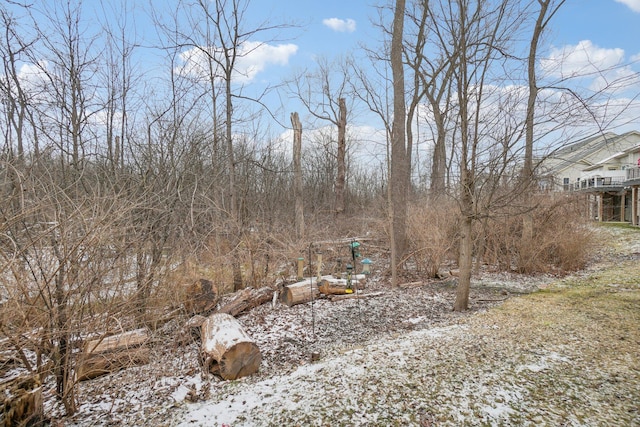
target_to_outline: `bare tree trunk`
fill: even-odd
[[[535,117],[535,106],[539,89],[537,85],[536,68],[537,51],[541,36],[549,21],[557,11],[561,7],[565,0],[560,0],[556,6],[549,13],[549,7],[552,0],[537,0],[540,6],[540,10],[535,24],[533,33],[530,44],[527,66],[528,74],[528,86],[529,90],[527,102],[525,129],[525,152],[524,163],[521,178],[522,189],[523,193],[530,189],[534,178],[533,153]],[[530,210],[523,215],[523,224],[521,248],[530,248],[533,241],[533,212]],[[520,268],[528,269],[528,265],[519,265]]]
[[[437,132],[432,158],[432,166],[430,184],[430,192],[432,197],[437,197],[444,194],[446,186],[445,182],[446,168],[446,148],[445,143],[446,137],[444,123],[444,119],[438,110],[434,108],[434,121],[436,122]]]
[[[346,135],[347,113],[345,98],[339,98],[339,114],[337,126],[338,127],[337,154],[337,173],[335,187],[335,195],[336,199],[335,211],[338,216],[342,215],[345,210],[345,193],[346,171]]]
[[[459,281],[456,292],[456,296],[454,306],[454,311],[464,311],[468,309],[468,305],[472,267],[472,254],[473,248],[472,225],[472,219],[468,216],[464,216],[461,222],[460,229],[461,239],[459,249]]]
[[[391,174],[390,178],[391,202],[393,213],[391,217],[391,230],[393,247],[392,273],[394,277],[401,259],[403,258],[406,247],[406,228],[408,177],[407,153],[405,141],[406,133],[406,118],[405,89],[403,61],[403,39],[405,0],[396,0],[394,15],[390,56],[393,82],[393,121],[391,133]]]
[[[231,82],[231,74],[234,68],[230,67],[228,71],[228,75],[226,77],[226,121],[225,125],[226,131],[227,162],[228,170],[229,212],[232,221],[236,221],[239,219],[237,198],[235,184],[235,165],[233,139],[232,126],[232,114],[233,108]]]
[[[301,161],[301,151],[302,129],[302,125],[300,121],[298,113],[295,112],[291,114],[291,121],[294,133],[293,138],[293,157],[294,179],[295,213],[295,228],[298,239],[303,239],[305,231],[304,214],[303,191],[303,185]]]
[[[458,39],[458,43],[460,66],[457,74],[460,127],[460,199],[459,204],[461,219],[460,230],[459,259],[459,279],[454,306],[454,311],[463,311],[467,309],[471,275],[472,271],[473,247],[472,230],[475,186],[474,171],[474,148],[471,139],[476,137],[470,135],[469,90],[469,83],[467,55],[467,25],[466,16],[468,12],[465,3],[459,0],[460,14],[459,18],[460,32]]]

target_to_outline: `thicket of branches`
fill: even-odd
[[[178,286],[204,275],[229,291],[245,286],[271,285],[313,241],[369,234],[387,249],[392,236],[387,216],[400,192],[409,207],[405,213],[399,208],[391,222],[407,226],[398,265],[406,273],[434,277],[443,263],[455,263],[460,251],[460,194],[473,187],[464,215],[474,220],[468,236],[477,264],[525,272],[580,267],[588,245],[569,243],[589,237],[575,232],[565,203],[519,205],[518,191],[531,186],[518,181],[521,128],[508,130],[509,123],[485,123],[481,114],[460,115],[461,106],[480,109],[480,95],[470,88],[476,83],[460,74],[460,52],[427,61],[420,26],[438,17],[426,13],[412,2],[406,13],[416,34],[395,57],[403,59],[416,89],[408,110],[407,132],[411,132],[426,100],[437,120],[433,124],[436,136],[429,188],[412,178],[412,144],[399,171],[409,184],[391,185],[386,163],[356,162],[350,152],[346,105],[350,110],[356,99],[379,114],[390,137],[393,133],[387,99],[376,98],[381,88],[348,61],[339,84],[316,89],[318,98],[326,98],[332,114],[316,113],[316,118],[341,127],[339,138],[318,132],[306,137],[301,159],[305,233],[301,241],[296,234],[294,170],[289,141],[281,141],[264,123],[261,94],[250,97],[233,83],[236,62],[246,54],[246,43],[276,27],[266,23],[242,30],[246,2],[202,1],[180,2],[173,17],[153,17],[164,44],[158,47],[167,63],[162,72],[144,70],[127,9],[103,28],[90,27],[83,18],[82,2],[57,2],[54,8],[41,10],[33,6],[9,10],[1,7],[0,128],[3,134],[0,156],[0,330],[31,372],[55,376],[58,395],[70,414],[76,411],[74,353],[81,341],[93,335],[152,325],[167,312],[180,308],[174,297]],[[457,31],[433,25],[431,33],[445,53]],[[533,212],[532,237],[538,244],[522,245],[523,225],[521,213]],[[507,111],[515,100],[492,86],[494,111]],[[328,79],[329,66],[307,76],[309,86]],[[467,34],[470,44],[482,51],[487,33]],[[473,176],[466,187],[457,187],[463,162]],[[477,133],[464,135],[465,151],[461,151],[460,131],[475,126]],[[185,54],[197,60],[198,67],[186,69]],[[469,51],[482,66],[483,52]],[[466,11],[461,5],[457,18],[464,23]],[[446,17],[448,2],[442,2],[439,13]],[[298,84],[297,92],[315,93]],[[471,26],[488,28],[480,19]],[[410,57],[411,42],[418,55]],[[511,27],[498,27],[505,35]],[[306,100],[312,109],[315,97]]]

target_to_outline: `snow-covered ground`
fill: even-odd
[[[151,363],[81,383],[79,389],[80,407],[76,416],[64,419],[65,426],[133,425],[180,426],[409,425],[424,426],[488,425],[556,425],[579,426],[602,425],[640,425],[638,355],[628,354],[625,346],[640,342],[638,328],[614,332],[620,336],[609,342],[612,333],[604,321],[592,323],[588,314],[578,313],[588,327],[578,327],[563,305],[546,303],[539,298],[521,298],[514,296],[550,287],[558,278],[486,273],[473,281],[470,311],[462,314],[451,312],[455,289],[455,281],[427,282],[402,289],[390,289],[381,279],[372,279],[364,292],[383,292],[380,297],[334,302],[326,300],[292,307],[265,304],[238,318],[263,353],[260,373],[230,382],[203,373],[199,363],[197,340],[185,340],[184,319],[176,319],[152,334]],[[640,248],[640,238],[613,231],[621,246],[596,258],[606,265],[633,258]],[[46,399],[47,412],[55,417],[63,412],[51,397]],[[626,284],[608,292],[624,293],[637,288]],[[604,362],[596,359],[613,345],[617,346]],[[581,277],[600,268],[592,265]],[[311,361],[314,354],[320,354],[319,360]]]

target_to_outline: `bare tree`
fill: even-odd
[[[135,23],[132,19],[133,15],[124,1],[120,4],[110,4],[100,3],[106,16],[110,17],[109,21],[103,25],[103,34],[106,39],[104,59],[106,64],[99,69],[98,73],[101,78],[100,84],[103,89],[102,99],[104,113],[106,117],[106,157],[113,172],[117,169],[124,167],[125,161],[125,149],[126,143],[130,138],[132,130],[131,119],[136,106],[132,99],[135,86],[139,86],[141,77],[139,68],[134,66],[134,56],[139,46],[135,33]],[[109,7],[114,10],[104,10]]]
[[[549,0],[537,0],[540,7],[537,18],[534,25],[530,43],[527,64],[528,95],[526,107],[525,136],[525,149],[522,174],[523,183],[527,189],[534,182],[533,148],[534,146],[534,131],[536,103],[539,91],[536,73],[536,69],[538,61],[538,51],[540,40],[545,30],[551,19],[565,2],[564,0],[560,0],[556,2]],[[530,211],[523,216],[522,247],[531,247],[533,236],[533,216]]]
[[[487,143],[486,136],[488,128],[487,116],[483,115],[491,70],[494,64],[502,58],[501,52],[505,44],[518,28],[518,22],[511,13],[511,5],[509,1],[498,2],[458,0],[442,6],[446,14],[447,29],[455,43],[452,50],[455,54],[456,64],[453,75],[456,86],[458,125],[460,129],[459,142],[459,182],[458,201],[460,212],[460,234],[459,257],[460,277],[454,307],[456,311],[466,310],[468,305],[473,255],[473,224],[480,216],[479,206],[480,188],[485,179],[479,171],[484,158],[483,143]]]
[[[538,51],[541,38],[547,28],[548,24],[565,2],[565,0],[536,0],[540,7],[534,26],[530,42],[527,60],[528,97],[526,107],[526,121],[525,150],[522,175],[524,179],[531,179],[534,172],[533,157],[534,135],[535,117],[536,103],[539,91],[536,69],[538,62]]]
[[[302,125],[297,112],[291,113],[291,121],[293,129],[293,157],[294,179],[295,205],[295,219],[296,233],[299,239],[302,239],[304,235],[304,216],[303,193],[303,183],[301,159]]]
[[[405,0],[396,0],[395,4],[390,51],[390,64],[392,73],[393,91],[393,120],[391,130],[391,166],[389,179],[390,203],[389,207],[391,230],[392,284],[397,285],[397,268],[404,254],[406,245],[406,230],[407,200],[409,187],[410,167],[408,149],[406,143],[406,118],[405,85],[403,53],[403,43],[405,8]]]
[[[336,153],[335,196],[334,212],[339,216],[343,215],[347,207],[346,203],[347,161],[347,132],[348,116],[353,104],[352,87],[350,80],[349,59],[340,59],[333,62],[320,58],[317,62],[317,69],[313,71],[305,71],[298,74],[288,83],[290,91],[300,100],[313,118],[322,122],[328,122],[337,129]],[[349,98],[349,106],[347,106],[347,98]]]
[[[0,17],[4,30],[0,47],[0,53],[3,59],[3,76],[0,80],[0,95],[5,117],[5,141],[9,142],[9,146],[6,148],[9,153],[14,154],[13,142],[15,141],[15,154],[20,161],[24,160],[26,135],[30,112],[29,96],[19,75],[19,61],[27,59],[28,50],[32,49],[34,41],[26,41],[19,33],[18,23],[9,11],[1,6],[0,11]],[[37,157],[39,150],[37,143],[34,147],[34,152]]]

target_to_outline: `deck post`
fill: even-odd
[[[631,203],[632,203],[631,207],[632,223],[633,227],[638,225],[638,187],[636,186],[632,186],[631,195],[632,193],[631,199]]]
[[[604,193],[598,193],[596,197],[597,197],[598,209],[598,221],[601,222],[603,221],[604,208],[603,207],[603,199]]]

